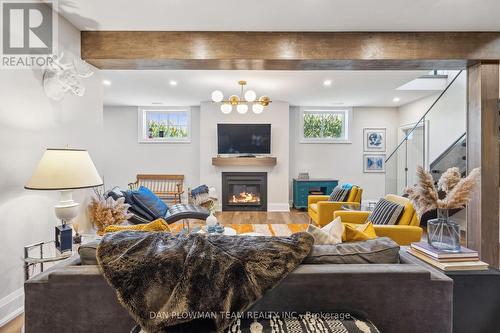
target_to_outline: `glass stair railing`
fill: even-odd
[[[417,182],[416,171],[418,166],[422,166],[428,170],[433,170],[433,179],[439,179],[441,173],[450,167],[457,166],[462,171],[466,170],[465,151],[465,137],[464,133],[466,125],[466,71],[460,71],[451,77],[448,85],[436,98],[421,115],[412,118],[404,115],[404,119],[410,119],[410,125],[401,124],[397,130],[398,144],[386,158],[386,193],[390,193],[402,195],[406,187],[413,185]],[[399,109],[403,113],[408,111]]]
[[[418,166],[422,166],[431,172],[433,178],[436,183],[444,171],[451,167],[458,167],[461,173],[466,174],[466,137],[464,133],[466,129],[467,92],[465,71],[459,71],[449,82],[445,89],[441,92],[420,117],[417,117],[413,124],[409,126],[403,126],[398,129],[399,143],[386,159],[386,193],[404,194],[404,189],[417,183],[416,171]],[[456,210],[449,213],[459,225],[465,238],[466,236],[466,217],[465,210]],[[436,211],[431,211],[424,214],[421,218],[421,226],[425,227],[427,220],[436,217]],[[439,194],[444,197],[444,192]]]
[[[466,153],[467,155],[466,142],[466,132],[461,137],[457,139],[454,143],[433,161],[430,165],[430,170],[436,185],[442,174],[449,168],[452,167],[457,167],[464,178],[467,172]]]

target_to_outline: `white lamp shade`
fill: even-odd
[[[252,105],[252,109],[255,114],[259,114],[263,112],[264,108],[265,107],[260,104],[256,103]]]
[[[220,108],[222,113],[227,114],[231,113],[232,111],[232,106],[229,104],[222,104]]]
[[[38,164],[31,178],[25,186],[26,189],[39,190],[68,190],[95,187],[104,184],[90,156],[86,150],[68,149],[47,149]]]
[[[252,90],[248,90],[245,94],[245,99],[246,101],[251,102],[255,101],[257,96],[256,97],[256,93]]]
[[[241,114],[245,114],[248,110],[248,105],[246,104],[238,104],[237,107],[237,112]]]
[[[222,101],[223,99],[223,93],[221,91],[217,90],[215,91],[213,91],[211,97],[212,97],[212,101],[218,103]]]

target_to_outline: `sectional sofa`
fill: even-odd
[[[417,332],[423,333],[452,332],[452,295],[453,281],[438,271],[411,263],[408,255],[402,249],[399,254],[400,263],[388,264],[303,264],[290,274],[275,288],[267,293],[249,311],[293,312],[297,313],[314,312],[334,312],[347,313],[370,320],[384,333]],[[26,333],[61,332],[97,332],[118,333],[129,332],[135,324],[129,314],[119,303],[114,291],[103,278],[97,265],[82,265],[81,257],[78,254],[25,282],[25,301]]]

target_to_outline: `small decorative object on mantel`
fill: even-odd
[[[241,87],[240,96],[235,95],[231,95],[228,100],[224,100],[224,94],[219,90],[214,91],[211,96],[213,103],[221,103],[220,109],[222,113],[227,114],[231,113],[234,107],[236,107],[237,112],[241,114],[247,113],[249,104],[253,105],[252,106],[252,110],[255,114],[259,114],[263,112],[265,107],[266,107],[272,102],[268,96],[261,96],[257,101],[257,94],[252,90],[248,90],[244,93],[244,87],[248,82],[241,80],[237,82]]]
[[[480,168],[473,169],[466,178],[462,178],[458,168],[454,167],[447,170],[443,174],[438,182],[438,189],[435,188],[433,179],[430,173],[420,166],[417,169],[418,184],[405,190],[413,204],[419,217],[429,210],[437,209],[438,218],[428,221],[428,241],[431,246],[439,250],[451,252],[456,252],[460,251],[460,230],[458,224],[449,219],[449,210],[465,207],[480,177]],[[443,199],[439,199],[438,190],[442,191],[447,194]]]
[[[299,172],[298,179],[299,180],[308,180],[309,178],[309,173],[307,172]]]
[[[103,235],[106,228],[111,225],[119,225],[133,216],[134,215],[128,212],[130,205],[125,203],[125,198],[123,197],[115,200],[110,196],[105,200],[104,195],[99,189],[94,189],[95,194],[92,198],[88,208],[91,222],[92,222],[97,230],[97,235]]]

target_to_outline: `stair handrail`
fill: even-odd
[[[386,158],[385,163],[387,163],[392,156],[396,153],[399,148],[409,137],[415,129],[419,127],[419,123],[420,125],[425,119],[427,115],[433,108],[441,98],[453,84],[463,71],[464,70],[460,70],[457,74],[440,94],[437,98],[423,115],[419,119],[413,127],[409,130],[405,136],[388,157]]]

